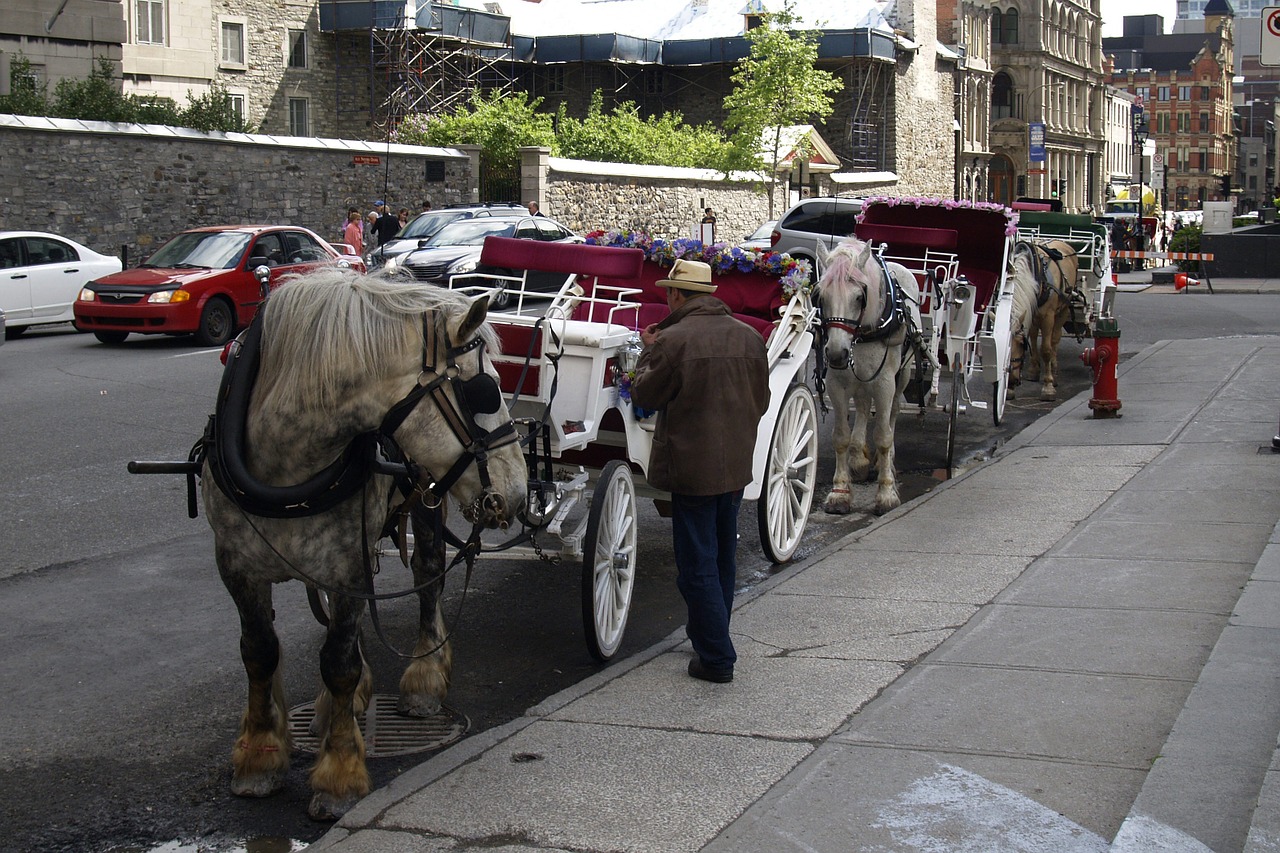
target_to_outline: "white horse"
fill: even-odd
[[[1028,358],[1032,357],[1031,348],[1032,333],[1037,311],[1037,296],[1039,288],[1035,271],[1033,267],[1034,259],[1031,252],[1015,252],[1010,253],[1007,276],[1014,283],[1011,325],[1012,330],[1010,374],[1007,397],[1012,400],[1015,396],[1015,389],[1021,384],[1023,369]]]
[[[836,462],[833,486],[824,503],[825,512],[842,514],[852,512],[850,482],[867,480],[872,465],[879,474],[874,512],[884,514],[901,504],[894,464],[894,428],[917,353],[926,350],[918,345],[920,288],[914,275],[898,263],[882,263],[868,243],[848,237],[829,252],[819,245],[819,258],[823,271],[818,287],[825,343],[822,352],[827,366],[826,389],[837,416],[833,434]],[[850,400],[856,406],[852,426],[848,416]],[[875,451],[868,448],[868,431]]]

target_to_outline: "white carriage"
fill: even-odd
[[[530,475],[527,521],[536,536],[544,532],[559,542],[559,548],[530,547],[539,556],[557,550],[561,560],[582,560],[582,616],[590,653],[602,662],[615,655],[625,630],[637,562],[637,497],[669,498],[646,483],[655,415],[635,411],[625,391],[640,351],[638,330],[666,315],[665,292],[653,284],[660,275],[638,249],[559,244],[491,237],[485,240],[481,268],[525,271],[519,274],[457,276],[449,285],[455,289],[496,296],[505,309],[488,314],[502,339],[500,351],[492,354],[511,413],[526,436]],[[815,402],[802,377],[812,344],[815,310],[802,288],[784,300],[778,279],[760,275],[717,276],[717,294],[739,317],[765,335],[770,369],[770,405],[760,424],[753,459],[753,479],[744,496],[757,502],[760,539],[767,557],[783,563],[794,554],[805,528],[816,482],[818,448]],[[530,272],[564,276],[563,285],[552,295],[529,288]]]
[[[1107,225],[1082,214],[1071,214],[1050,210],[1048,204],[1019,202],[1014,204],[1014,210],[1018,212],[1017,239],[1043,244],[1058,240],[1067,243],[1076,251],[1078,260],[1078,279],[1071,297],[1071,314],[1063,330],[1080,341],[1092,334],[1098,318],[1112,316],[1116,288],[1112,276],[1110,233]]]
[[[1012,341],[1013,285],[1007,273],[1016,220],[1014,212],[1000,205],[923,198],[919,199],[871,199],[865,202],[855,236],[872,244],[885,260],[901,264],[915,275],[922,289],[921,317],[924,345],[950,373],[950,392],[943,404],[949,416],[945,465],[950,473],[953,466],[958,414],[970,409],[989,409],[997,427],[1003,419],[1010,372]],[[917,377],[927,390],[918,391],[921,406],[936,404],[939,397],[939,375]],[[969,379],[979,373],[990,389],[990,400],[975,400],[970,394]]]

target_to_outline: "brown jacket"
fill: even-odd
[[[721,300],[699,295],[658,324],[661,334],[641,355],[630,393],[636,406],[659,410],[647,476],[651,486],[678,494],[698,496],[723,494],[743,488],[752,480],[752,460],[758,425],[769,401],[767,354],[761,334],[734,318]]]

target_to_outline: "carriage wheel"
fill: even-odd
[[[623,460],[611,460],[605,465],[592,496],[585,537],[582,568],[582,615],[588,650],[598,661],[607,662],[617,652],[624,633],[631,602],[637,558],[637,512],[635,492],[630,469]]]
[[[329,603],[328,594],[308,584],[306,590],[308,603],[314,616],[318,623],[325,627],[329,625],[329,616],[328,607]]]
[[[954,455],[958,426],[957,419],[963,397],[966,369],[962,354],[952,365],[951,394],[948,409],[948,423],[946,445],[946,465],[947,477],[951,478],[954,474]]]
[[[812,503],[816,480],[818,451],[816,406],[811,392],[806,385],[795,383],[790,386],[779,412],[772,436],[764,475],[765,481],[757,507],[760,540],[766,556],[774,563],[782,563],[791,559],[803,535]]]

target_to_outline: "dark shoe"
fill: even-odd
[[[704,665],[700,658],[695,657],[689,661],[688,674],[692,677],[702,680],[715,683],[727,683],[733,680],[733,669],[712,669]]]

